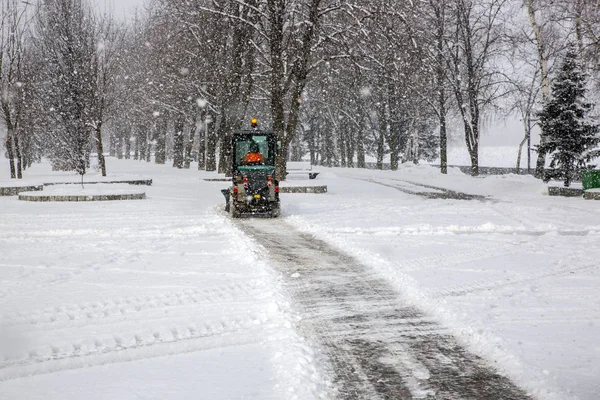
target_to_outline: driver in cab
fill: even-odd
[[[248,153],[242,157],[242,164],[246,165],[251,164],[265,164],[265,158],[260,152],[258,143],[253,140],[250,144]]]

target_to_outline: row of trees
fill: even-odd
[[[441,172],[446,173],[448,132],[460,130],[470,156],[473,176],[478,174],[481,130],[486,114],[511,111],[520,114],[524,124],[524,146],[540,118],[536,111],[550,102],[552,70],[571,40],[574,44],[573,51],[591,77],[597,77],[600,53],[600,15],[598,3],[581,0],[432,0],[411,3],[399,0],[248,0],[222,1],[152,0],[126,27],[120,25],[108,14],[97,15],[84,0],[42,0],[34,9],[16,0],[3,0],[1,47],[2,118],[7,128],[6,148],[12,175],[20,178],[22,168],[41,156],[49,156],[56,168],[85,172],[92,151],[98,154],[100,168],[106,173],[102,154],[107,141],[111,154],[142,159],[164,164],[171,157],[175,168],[188,168],[195,153],[199,169],[228,171],[232,157],[226,145],[232,132],[254,116],[275,131],[283,147],[278,162],[283,178],[286,160],[309,157],[313,163],[364,168],[371,156],[380,169],[387,157],[393,170],[402,162],[441,158]],[[544,169],[546,153],[558,150],[548,144],[549,130],[545,124],[538,159],[538,174]]]
[[[2,19],[0,43],[0,81],[2,88],[1,106],[3,111],[1,117],[7,130],[6,147],[12,177],[21,178],[23,169],[42,156],[48,156],[56,169],[73,170],[83,173],[89,165],[89,155],[93,148],[98,154],[100,167],[105,175],[102,133],[103,123],[111,118],[117,110],[122,89],[121,82],[125,75],[120,60],[126,31],[115,23],[110,15],[96,15],[87,3],[77,0],[47,0],[39,2],[35,10],[28,3],[17,0],[2,0]]]
[[[28,155],[29,151],[24,151],[28,144],[25,135],[21,135],[21,122],[23,118],[25,99],[25,94],[23,88],[23,82],[25,78],[25,63],[24,59],[25,49],[25,35],[28,23],[28,16],[26,12],[26,7],[20,7],[17,0],[3,0],[0,4],[1,11],[0,22],[0,119],[5,125],[6,133],[5,145],[10,165],[11,178],[22,177],[23,152]],[[15,167],[15,157],[19,161]]]

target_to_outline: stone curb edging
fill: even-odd
[[[280,186],[279,189],[280,193],[313,193],[318,194],[323,193],[327,193],[327,186],[325,185],[323,186]]]
[[[583,196],[584,192],[583,189],[573,188],[569,187],[549,186],[548,188],[548,192],[549,196],[553,196],[574,197],[579,197]]]
[[[43,185],[32,185],[30,186],[22,186],[4,187],[0,187],[0,196],[13,196],[17,195],[22,192],[41,191],[43,190]]]
[[[65,185],[70,185],[81,184],[81,182],[49,182],[38,185],[0,187],[0,196],[15,196],[22,192],[42,191],[44,186]],[[145,179],[143,180],[127,180],[105,181],[98,181],[84,182],[84,184],[103,184],[101,183],[110,184],[127,184],[139,186],[145,185],[146,186],[152,186],[152,179]]]
[[[24,193],[19,195],[19,200],[37,202],[73,202],[96,201],[128,200],[138,200],[145,199],[146,197],[145,193],[125,194],[113,194],[91,195],[39,195],[31,195]]]
[[[152,184],[152,178],[147,180],[127,180],[105,181],[84,181],[83,183],[84,185],[89,184],[126,184],[135,185],[142,186],[140,185],[151,186]],[[75,182],[69,181],[71,182],[53,182],[43,183],[43,186],[64,185],[70,185],[81,184],[81,182]]]
[[[548,187],[548,192],[549,196],[575,197],[582,197],[587,200],[600,200],[600,192],[594,191],[590,191],[577,188],[565,187],[560,187]]]

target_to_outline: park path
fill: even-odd
[[[445,328],[419,310],[404,303],[392,287],[357,260],[344,254],[322,241],[296,230],[281,220],[244,219],[237,222],[241,229],[267,249],[270,258],[284,280],[295,305],[302,318],[298,324],[300,333],[321,346],[329,359],[339,399],[410,399],[414,398],[447,399],[529,399],[527,395],[507,378],[499,374],[482,359],[463,348]]]

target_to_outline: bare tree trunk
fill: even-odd
[[[352,130],[355,129],[354,126],[350,126],[346,123],[347,133],[347,139],[346,143],[347,147],[346,151],[347,165],[350,169],[355,167],[354,161],[355,145],[355,135],[352,135]]]
[[[218,139],[214,132],[212,127],[214,124],[214,122],[206,125],[208,126],[206,134],[206,171],[216,171],[217,167],[216,162],[216,155],[217,143]]]
[[[184,168],[186,169],[190,169],[191,161],[191,155],[195,138],[195,128],[191,127],[188,134],[187,141],[185,146],[184,159]]]
[[[346,166],[346,138],[344,132],[344,128],[341,123],[339,124],[338,125],[338,134],[339,132],[338,146],[340,155],[340,159],[341,167],[345,168]]]
[[[139,160],[140,158],[140,141],[139,130],[138,130],[135,135],[135,139],[134,156],[134,160]]]
[[[116,157],[116,149],[117,147],[118,139],[114,133],[114,130],[113,132],[112,128],[109,137],[109,155],[112,157]]]
[[[477,176],[479,175],[479,171],[478,150],[478,145],[476,144],[473,149],[469,151],[471,160],[471,176]]]
[[[98,164],[101,170],[102,176],[106,176],[106,166],[105,159],[103,153],[102,130],[101,131],[102,125],[102,121],[96,125],[95,131],[96,139],[96,148],[98,156]]]
[[[204,108],[198,117],[196,117],[200,119],[199,123],[197,120],[198,127],[197,132],[198,130],[198,170],[204,170],[206,167],[206,147],[208,130],[208,126],[206,118],[208,114]]]
[[[202,127],[198,131],[199,140],[198,143],[198,153],[197,157],[198,163],[198,170],[204,170],[206,167],[206,125],[204,121],[204,115],[202,118]]]
[[[357,168],[365,168],[366,166],[365,152],[364,143],[364,135],[366,128],[365,118],[364,113],[361,113],[360,126],[359,131],[356,135],[356,141],[357,163]]]
[[[519,145],[517,158],[516,165],[516,172],[518,173],[520,169],[520,165],[521,159],[522,149],[524,145],[527,141],[528,139],[528,135],[526,134],[522,141],[521,141]]]
[[[516,166],[517,172],[518,173],[520,169],[520,165],[521,159],[522,149],[525,144],[530,142],[531,132],[531,122],[530,120],[527,116],[524,120],[525,134],[523,140],[520,142],[519,147]],[[528,147],[528,173],[529,171],[529,157],[530,159],[529,145]]]
[[[184,126],[184,122],[181,116],[178,116],[175,122],[174,142],[173,149],[173,166],[179,169],[183,168],[184,146],[184,131],[183,133]]]
[[[302,156],[301,147],[301,143],[300,138],[296,135],[292,142],[291,160],[294,161],[301,161]]]
[[[14,151],[13,142],[12,137],[13,139],[13,134],[12,129],[8,128],[7,133],[6,142],[5,142],[8,155],[8,159],[9,163],[11,179],[16,179],[16,172],[14,158]]]
[[[146,162],[151,162],[151,158],[152,144],[149,139],[150,139],[150,135],[148,131],[147,131],[145,135],[146,141],[146,152],[145,156]]]
[[[165,164],[166,160],[166,139],[168,124],[167,118],[161,118],[157,124],[156,136],[155,157],[155,164]]]
[[[22,158],[21,147],[19,137],[20,136],[16,135],[14,137],[14,144],[16,156],[17,163],[16,167],[17,179],[22,179]]]
[[[305,132],[305,140],[307,143],[309,153],[310,161],[312,165],[317,165],[317,150],[318,152],[316,141],[316,131],[313,126],[312,120],[309,119],[308,124],[308,128]]]
[[[357,141],[357,168],[365,168],[366,166],[366,160],[364,148],[364,143],[362,139],[362,137],[359,137]]]
[[[144,130],[142,134],[142,131],[138,131],[138,135],[137,135],[139,147],[139,160],[145,160],[146,158],[147,153],[149,153],[148,132],[147,130]]]
[[[88,170],[91,166],[91,154],[93,149],[93,145],[90,140],[89,138],[88,138],[87,142],[84,148],[84,153],[85,165]],[[92,132],[90,129],[90,133],[89,137],[91,137],[92,137]]]
[[[440,114],[439,118],[440,128],[440,169],[442,174],[447,174],[448,165],[447,152],[447,128],[445,110],[445,99],[443,102],[441,99],[443,95],[440,95]]]
[[[31,165],[32,161],[32,157],[31,138],[29,137],[24,137],[22,141],[23,163],[22,168],[23,166],[23,171],[27,170]]]
[[[438,99],[440,134],[440,170],[442,174],[447,174],[448,161],[447,158],[447,138],[446,105],[445,76],[444,53],[445,18],[446,3],[443,1],[438,4],[438,8],[436,11],[436,18],[438,26],[436,41],[437,41],[437,62],[436,69],[437,75]]]
[[[478,141],[479,135],[478,128],[478,124],[477,119],[469,122],[467,121],[464,122],[465,128],[465,135],[467,147],[469,154],[471,162],[471,176],[479,176],[478,150]]]
[[[289,148],[289,144],[287,143],[282,143],[281,146],[280,151],[278,155],[279,156],[284,154],[288,154]],[[287,176],[286,167],[287,160],[283,160],[283,166],[284,164],[283,171],[283,177]]]
[[[382,170],[383,168],[383,159],[385,154],[384,137],[384,133],[380,131],[379,136],[377,142],[376,161],[376,165],[377,169]]]
[[[321,148],[322,153],[321,156],[321,164],[319,165],[324,165],[328,167],[332,167],[334,162],[335,155],[334,154],[335,145],[334,140],[334,136],[330,134],[326,134],[328,135],[324,135],[324,144]],[[325,132],[329,132],[334,130],[327,126],[323,127]]]
[[[130,134],[125,137],[125,159],[130,159],[131,157],[131,150],[132,138]]]
[[[389,142],[390,148],[390,169],[395,171],[398,170],[399,165],[398,138],[398,133],[395,131],[391,133]]]
[[[283,52],[284,6],[283,2],[274,0],[268,0],[269,20],[271,29],[269,38],[271,61],[270,89],[271,93],[271,115],[273,123],[273,130],[277,138],[282,145],[277,155],[276,160],[277,169],[279,172],[278,180],[283,181],[286,177],[287,150],[284,142],[285,138],[285,128],[283,99],[284,95],[283,81],[285,71],[284,67]]]
[[[389,127],[385,108],[388,106],[382,104],[379,108],[378,120],[379,126],[379,134],[377,142],[376,161],[377,169],[383,169],[383,161],[385,154],[385,143],[387,132]]]
[[[233,129],[230,124],[229,117],[225,115],[224,111],[220,122],[218,130],[217,136],[220,141],[219,155],[218,168],[218,173],[222,173],[229,175],[232,169],[233,159],[232,161],[233,156],[231,152],[232,150],[230,145],[232,138],[231,134]]]
[[[123,140],[121,136],[119,136],[115,138],[116,144],[116,150],[115,148],[117,159],[122,159],[123,157]]]

